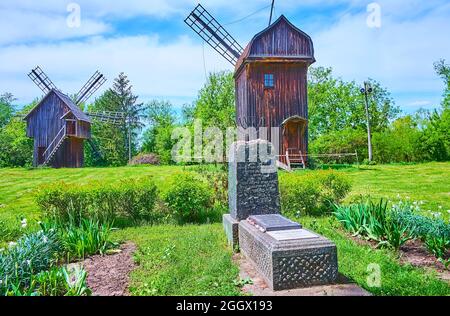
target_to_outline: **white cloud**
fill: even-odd
[[[366,24],[366,13],[352,14],[345,14],[336,24],[317,34],[312,34],[315,45],[318,64],[325,66],[332,66],[337,74],[348,80],[356,80],[360,82],[369,77],[376,79],[386,86],[395,94],[408,92],[413,93],[431,93],[440,94],[442,90],[442,85],[433,68],[433,63],[441,58],[450,59],[450,41],[442,39],[444,30],[450,30],[450,6],[446,5],[426,10],[419,15],[412,15],[411,8],[406,7],[403,15],[400,10],[403,6],[397,6],[389,10],[391,1],[381,1],[383,13],[382,18],[382,27],[378,29],[369,29]],[[412,5],[417,1],[410,1]],[[404,5],[407,1],[401,1]]]
[[[126,72],[130,77],[137,93],[144,97],[161,96],[179,100],[186,100],[194,97],[205,80],[201,41],[188,29],[175,35],[175,39],[168,44],[156,36],[129,36],[115,24],[119,20],[128,24],[127,19],[140,16],[164,20],[164,23],[179,23],[196,4],[198,0],[73,0],[81,6],[82,20],[81,29],[71,29],[66,26],[66,7],[72,0],[63,1],[57,0],[34,1],[28,0],[1,0],[0,5],[0,29],[8,31],[0,33],[0,91],[11,91],[23,102],[28,102],[40,93],[26,76],[30,69],[39,63],[61,89],[70,93],[76,92],[80,87],[97,68],[111,80],[121,71]],[[318,65],[332,66],[337,74],[348,80],[364,81],[368,76],[378,80],[401,99],[399,105],[412,108],[418,106],[415,101],[430,100],[429,106],[435,106],[441,94],[442,86],[433,69],[433,62],[441,58],[450,59],[450,41],[445,40],[445,31],[450,29],[450,3],[442,0],[379,0],[382,10],[382,29],[369,29],[366,24],[365,6],[372,1],[358,0],[286,0],[276,2],[277,14],[284,13],[291,18],[294,24],[309,32],[315,43]],[[206,0],[201,3],[223,23],[238,19],[271,2],[266,0],[245,1],[239,0]],[[243,43],[266,26],[265,11],[243,22],[225,27]],[[339,19],[333,24],[329,21],[320,21],[320,28],[312,18],[308,25],[293,13],[304,8],[312,11],[343,6],[329,18]],[[205,46],[207,71],[232,68],[210,48]],[[142,30],[140,34],[150,34],[156,30]],[[122,36],[109,38],[117,32]]]
[[[0,50],[0,60],[5,60],[0,65],[0,91],[9,91],[19,98],[20,102],[28,102],[40,95],[40,90],[25,76],[35,65],[40,65],[57,86],[66,93],[75,93],[97,68],[111,80],[104,86],[109,86],[113,78],[122,71],[128,74],[136,93],[142,96],[163,96],[174,99],[194,98],[198,90],[205,81],[202,46],[193,44],[187,37],[181,37],[175,42],[168,44],[161,44],[157,36],[137,36],[107,39],[98,37],[85,42],[63,42],[59,44],[46,44],[13,46]],[[230,65],[213,51],[205,49],[205,59],[209,71],[225,69],[232,69]]]
[[[101,34],[110,30],[112,28],[107,24],[102,22],[89,19],[84,19],[79,28],[69,28],[67,25],[67,18],[66,14],[45,13],[16,10],[11,10],[3,11],[0,12],[1,19],[0,20],[0,45],[16,44],[22,42],[49,40],[57,40]]]

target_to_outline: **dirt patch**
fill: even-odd
[[[415,241],[410,241],[401,247],[400,252],[400,262],[410,264],[414,266],[425,268],[431,270],[435,270],[437,273],[439,278],[445,281],[450,282],[450,271],[445,269],[444,265],[440,262],[431,254],[428,251],[422,242],[417,240],[413,240]]]
[[[403,264],[410,264],[415,267],[423,268],[431,272],[436,272],[438,278],[442,280],[450,283],[450,270],[446,270],[444,265],[435,258],[426,248],[423,242],[419,240],[410,240],[401,247],[398,253],[399,261]],[[369,241],[355,236],[350,236],[347,234],[348,237],[359,245],[369,246],[374,249],[377,249],[377,243],[373,241]]]
[[[246,284],[242,289],[244,293],[256,296],[370,296],[371,294],[358,286],[358,285],[352,283],[347,279],[340,275],[337,284],[322,286],[317,286],[309,288],[303,288],[291,290],[279,291],[273,292],[268,286],[262,277],[257,272],[252,263],[240,254],[235,254],[233,260],[240,266],[240,276],[241,280],[251,279],[253,284]]]
[[[130,272],[134,269],[135,265],[132,256],[136,249],[135,245],[131,243],[126,243],[120,248],[120,252],[115,254],[102,256],[98,255],[87,259],[82,263],[88,274],[87,281],[88,286],[92,291],[92,295],[97,296],[125,296],[129,295],[128,291],[129,277]]]

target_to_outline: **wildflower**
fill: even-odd
[[[48,237],[44,235],[43,240],[44,243],[48,243]]]
[[[10,249],[16,246],[18,244],[15,242],[10,242],[8,246],[9,248]]]
[[[22,228],[26,228],[27,226],[27,218],[26,220],[25,218],[21,220],[21,226]]]
[[[28,266],[31,266],[31,260],[28,260],[26,261]]]

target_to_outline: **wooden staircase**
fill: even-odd
[[[287,150],[285,155],[282,160],[277,161],[277,164],[278,168],[285,170],[290,172],[297,169],[306,169],[306,163],[304,157],[305,157],[300,150],[297,154],[296,152],[291,150]]]
[[[49,163],[68,136],[67,133],[66,126],[64,125],[50,144],[44,153],[43,152],[44,161],[41,166],[45,166],[49,164]]]

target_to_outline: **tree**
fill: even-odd
[[[435,63],[434,66],[436,73],[444,80],[445,86],[444,94],[444,98],[442,102],[442,106],[445,110],[446,109],[450,108],[450,65],[445,63],[447,62],[443,59],[441,59],[441,60]]]
[[[32,165],[33,153],[33,139],[26,137],[26,123],[18,118],[10,118],[6,125],[0,128],[0,167],[23,167]],[[37,103],[36,101],[26,107],[17,114],[27,114]]]
[[[95,121],[91,128],[92,140],[100,152],[104,159],[103,163],[109,166],[119,166],[127,164],[127,153],[124,132],[125,126],[119,126],[112,124]],[[110,88],[92,104],[88,108],[90,112],[104,112],[102,111],[116,112],[120,111],[116,96]],[[85,164],[88,166],[97,166],[101,163],[96,158],[92,148],[90,146],[86,146],[86,151]]]
[[[236,126],[235,120],[236,116],[235,107],[235,84],[232,72],[224,71],[223,72],[211,73],[205,85],[199,92],[199,94],[192,108],[185,107],[184,111],[185,117],[198,119],[202,121],[203,126],[214,126],[224,130],[229,127]]]
[[[17,100],[14,97],[11,93],[5,93],[1,95],[0,96],[0,128],[4,127],[11,119],[13,116],[15,111],[15,107],[12,103]]]
[[[335,78],[332,73],[332,68],[317,67],[319,68],[311,68],[309,76],[308,98],[309,100],[309,123],[310,139],[313,140],[322,135],[348,128],[359,129],[366,129],[367,122],[364,107],[364,99],[360,91],[360,87],[354,82],[346,82],[339,78]],[[375,80],[369,79],[369,83],[374,88],[369,100],[369,108],[371,119],[371,126],[373,132],[381,131],[387,128],[390,122],[398,116],[400,109],[395,105],[390,93]]]
[[[146,116],[149,123],[149,127],[144,133],[144,139],[141,151],[148,153],[154,153],[158,155],[163,164],[169,164],[171,161],[171,151],[174,145],[174,141],[172,139],[172,133],[176,125],[176,116],[171,103],[167,101],[162,101],[154,100],[146,105]]]
[[[108,90],[98,99],[93,104],[88,107],[90,111],[95,112],[107,111],[114,112],[121,112],[125,114],[125,118],[124,123],[120,126],[116,126],[111,124],[96,122],[93,127],[93,135],[94,141],[103,152],[108,165],[123,165],[127,163],[133,155],[137,153],[138,149],[138,135],[140,130],[143,126],[143,114],[145,109],[143,103],[137,103],[138,97],[132,93],[132,86],[125,73],[120,73],[115,80],[112,88]],[[88,153],[89,160],[92,165],[92,152],[89,148]]]

